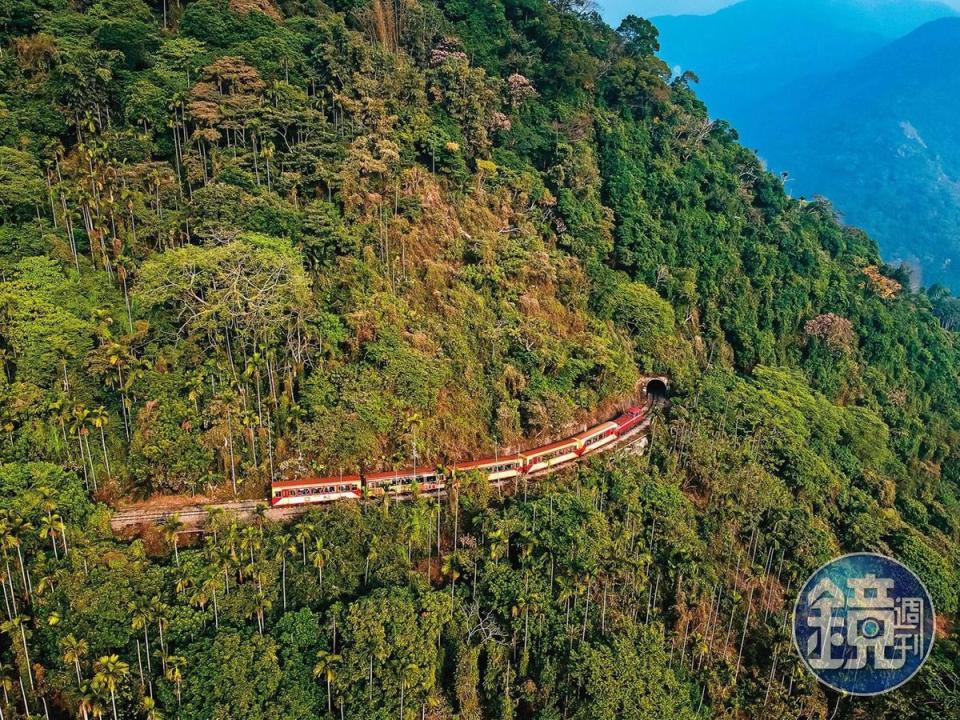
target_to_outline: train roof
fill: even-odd
[[[514,454],[502,456],[495,458],[491,457],[478,460],[453,464],[453,468],[458,471],[466,471],[480,469],[487,467],[492,467],[509,463],[517,463],[520,459],[519,455]]]
[[[365,474],[366,480],[378,480],[396,478],[403,478],[419,476],[431,476],[436,474],[436,468],[432,466],[423,466],[415,468],[405,468],[377,473]]]
[[[307,487],[321,485],[331,485],[338,484],[355,483],[360,481],[359,475],[346,475],[344,476],[335,476],[275,481],[271,484],[273,488],[294,488]]]
[[[537,456],[560,449],[578,444],[576,438],[569,438],[547,445],[521,452],[520,456],[524,458],[528,458]]]
[[[618,427],[617,423],[613,421],[609,421],[590,428],[572,438],[575,440],[584,440],[607,431],[612,430]]]

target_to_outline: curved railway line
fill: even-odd
[[[186,528],[195,530],[203,525],[213,511],[227,511],[245,519],[261,514],[272,521],[283,521],[302,515],[314,505],[342,500],[355,501],[363,495],[361,485],[374,496],[387,495],[402,502],[414,496],[413,485],[418,485],[417,495],[436,497],[446,495],[442,476],[438,478],[434,471],[415,470],[369,475],[366,480],[342,478],[336,488],[323,486],[335,482],[336,478],[279,482],[274,483],[270,499],[242,500],[208,504],[158,508],[132,506],[115,512],[110,521],[114,533],[128,532],[144,526],[159,525],[175,515]],[[561,441],[510,456],[521,470],[505,478],[498,478],[497,469],[490,469],[490,486],[500,489],[516,485],[521,479],[525,482],[571,467],[584,459],[634,446],[647,438],[652,408],[664,402],[666,381],[656,377],[646,386],[643,407],[629,408],[624,415]],[[576,445],[580,450],[558,456],[556,461],[539,461],[549,450]],[[609,428],[604,441],[595,447],[585,446],[583,438],[602,437],[599,433],[603,428]],[[368,481],[373,478],[382,479],[395,474],[396,485],[384,488]],[[486,461],[459,464],[463,470],[472,470]],[[623,431],[617,432],[618,420]],[[404,479],[410,480],[409,484],[401,484]],[[287,490],[288,487],[308,489]],[[350,483],[349,489],[341,483]]]

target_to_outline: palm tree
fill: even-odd
[[[262,579],[260,573],[256,573],[257,580],[260,588],[256,594],[256,604],[254,610],[258,623],[258,631],[261,636],[265,628],[265,612],[272,607],[272,602],[264,593],[262,587]]]
[[[219,580],[217,575],[213,574],[203,582],[202,586],[205,593],[209,594],[212,600],[213,608],[214,612],[215,628],[219,630],[219,609],[217,591]]]
[[[56,536],[60,535],[63,545],[64,557],[68,551],[65,534],[65,526],[62,517],[57,512],[58,504],[54,496],[54,491],[48,487],[43,486],[38,489],[42,499],[41,507],[46,514],[48,521],[44,532],[44,528],[41,528],[41,537],[45,538],[49,535],[55,554],[57,558]]]
[[[22,549],[22,538],[26,536],[34,529],[32,524],[17,515],[8,514],[2,519],[6,521],[1,525],[7,530],[2,539],[5,546],[16,549],[17,553],[24,594],[26,598],[30,600],[31,587],[26,570]]]
[[[150,611],[152,618],[156,621],[158,629],[158,636],[161,654],[166,652],[164,640],[163,632],[169,613],[169,606],[162,602],[159,596],[154,596],[150,602]],[[166,669],[164,664],[164,670]]]
[[[459,552],[451,552],[445,557],[440,571],[451,578],[451,597],[453,597],[455,592],[455,584],[461,573],[459,568],[460,564]]]
[[[176,655],[172,655],[166,658],[166,670],[164,674],[165,678],[174,683],[179,707],[181,704],[181,689],[183,678],[183,671],[187,662],[185,657]]]
[[[577,589],[572,579],[565,575],[561,575],[557,577],[556,583],[558,588],[557,599],[559,603],[563,603],[565,607],[565,632],[569,632],[571,601],[577,594]]]
[[[498,528],[487,533],[487,539],[490,550],[490,558],[497,564],[500,558],[505,554],[509,554],[509,534],[502,528]]]
[[[35,690],[33,678],[30,658],[25,629],[26,622],[28,622],[30,618],[24,615],[18,615],[4,622],[0,626],[0,630],[10,636],[11,642],[15,642],[14,636],[19,634],[22,645],[29,682],[31,690]]]
[[[117,689],[123,682],[129,673],[129,665],[120,659],[117,654],[102,656],[94,664],[94,676],[92,685],[95,690],[105,690],[109,691],[114,720],[118,720],[115,698]]]
[[[409,663],[402,668],[401,677],[401,687],[400,710],[399,719],[403,720],[404,709],[405,691],[408,685],[414,688],[419,678],[419,667],[413,663]]]
[[[85,683],[79,687],[78,710],[84,720],[88,720],[90,715],[94,713],[94,708],[98,707],[99,701],[96,694],[92,690],[89,684]]]
[[[527,529],[519,532],[519,543],[520,549],[519,553],[521,561],[524,565],[532,555],[538,544],[538,542],[534,534],[531,530]]]
[[[89,413],[91,422],[99,431],[105,467],[107,474],[108,480],[112,480],[110,464],[105,441],[105,434],[104,429],[109,421],[109,416],[102,404]]]
[[[62,518],[57,514],[48,514],[40,517],[39,537],[44,540],[49,539],[55,556],[55,560],[59,561],[59,552],[57,547],[56,536],[62,524]]]
[[[77,437],[80,449],[81,457],[81,462],[84,468],[84,474],[87,474],[87,461],[89,459],[90,473],[93,484],[94,494],[98,491],[96,475],[92,457],[89,448],[89,419],[90,411],[80,403],[74,406],[72,414],[73,418],[70,429]]]
[[[152,673],[150,645],[149,640],[149,626],[152,621],[152,617],[149,605],[141,600],[129,602],[128,608],[132,613],[131,625],[133,630],[143,630],[145,645],[148,672]]]
[[[147,696],[142,699],[141,702],[145,720],[163,720],[163,715],[156,706],[156,701],[151,697]]]
[[[106,711],[103,702],[103,698],[100,694],[94,693],[91,697],[90,713],[95,720],[102,720],[103,717]]]
[[[262,528],[252,525],[248,525],[242,529],[240,540],[240,547],[247,550],[249,559],[249,571],[252,575],[256,572],[257,566],[255,555],[259,553],[262,547]]]
[[[10,566],[10,561],[8,549],[12,547],[15,540],[10,531],[10,525],[9,520],[5,511],[0,511],[0,552],[2,552],[6,571],[3,578],[5,582],[9,584],[10,598],[13,614],[18,614],[19,611],[17,605],[16,596],[13,583],[13,573]]]
[[[63,654],[63,661],[73,665],[75,669],[78,687],[82,686],[81,667],[81,662],[86,656],[89,650],[89,646],[86,640],[76,638],[73,634],[69,634],[60,641],[60,647]]]
[[[205,608],[210,599],[208,592],[208,585],[204,582],[193,586],[194,589],[189,598],[189,602],[191,606],[199,608],[205,615]],[[206,621],[205,616],[203,620],[204,626]]]
[[[178,597],[193,585],[193,580],[189,574],[185,569],[180,568],[175,577],[175,583],[174,585],[175,593]]]
[[[313,539],[314,525],[308,522],[304,521],[297,524],[295,528],[295,537],[297,541],[301,545],[303,566],[305,567],[307,563],[307,542]]]
[[[179,532],[183,527],[183,523],[180,520],[178,514],[175,513],[168,516],[164,521],[162,527],[163,533],[166,540],[173,549],[177,566],[179,567],[180,563],[178,549],[178,543],[177,536]]]
[[[432,503],[419,499],[410,507],[407,519],[408,547],[408,560],[412,560],[412,548],[420,548],[429,543],[432,530]]]
[[[371,563],[376,561],[379,557],[379,549],[378,551],[379,539],[377,536],[372,536],[369,541],[365,558],[364,587],[368,584],[369,572]]]
[[[283,608],[285,612],[287,608],[287,591],[286,587],[287,571],[287,563],[286,559],[288,555],[295,555],[298,549],[293,540],[292,536],[282,531],[275,536],[276,552],[280,559],[282,568],[281,573]]]
[[[511,609],[512,616],[516,618],[522,615],[524,620],[524,637],[523,652],[526,656],[529,634],[529,615],[532,609],[535,613],[539,610],[540,601],[540,597],[538,593],[531,593],[528,595],[518,597],[514,605]]]
[[[319,650],[316,655],[317,661],[313,670],[313,674],[315,678],[324,677],[326,683],[328,707],[328,713],[332,714],[332,691],[331,687],[336,678],[336,670],[342,660],[342,656],[323,650]]]
[[[323,569],[329,560],[331,555],[330,550],[325,545],[322,538],[316,538],[314,547],[310,554],[310,559],[313,566],[318,570],[319,576],[319,585],[322,589],[323,575]]]
[[[14,669],[13,666],[0,662],[0,690],[2,690],[3,696],[3,703],[6,707],[10,705],[9,693],[13,690],[15,684],[11,674]]]

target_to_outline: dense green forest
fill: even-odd
[[[577,0],[101,0],[0,1],[0,515],[3,597],[0,680],[2,718],[529,720],[687,718],[947,718],[960,716],[960,654],[955,626],[960,588],[960,480],[957,301],[944,293],[913,293],[862,232],[839,225],[829,204],[793,201],[723,122],[711,122],[688,77],[671,78],[650,23],[632,16],[614,31]],[[669,374],[675,396],[653,421],[649,453],[599,459],[505,498],[477,477],[462,477],[444,500],[370,501],[320,509],[287,526],[215,513],[204,534],[180,532],[176,519],[122,543],[109,532],[110,507],[146,496],[195,493],[213,499],[263,497],[270,479],[451,461],[556,435],[634,394],[641,375]],[[822,561],[855,549],[885,552],[913,566],[931,590],[942,620],[933,655],[916,679],[890,696],[854,701],[823,690],[798,663],[785,620],[796,588]]]

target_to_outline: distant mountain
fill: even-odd
[[[897,38],[930,21],[956,14],[948,5],[926,0],[747,0],[707,16],[669,16],[654,18],[661,34],[661,55],[671,66],[696,72],[702,81],[698,90],[715,117],[729,118],[736,127],[748,116],[756,99],[802,77],[830,72],[849,66]]]
[[[741,120],[743,135],[775,169],[788,169],[793,179],[787,187],[795,194],[821,194],[830,198],[850,223],[866,227],[878,241],[888,260],[903,260],[919,268],[922,283],[942,282],[960,290],[960,135],[956,132],[960,95],[960,18],[945,18],[925,25],[846,69],[817,78],[795,82],[759,101]]]
[[[703,15],[713,13],[722,8],[736,3],[738,0],[600,0],[598,4],[603,15],[615,28],[626,15],[631,14],[643,17],[650,17],[668,15]]]

